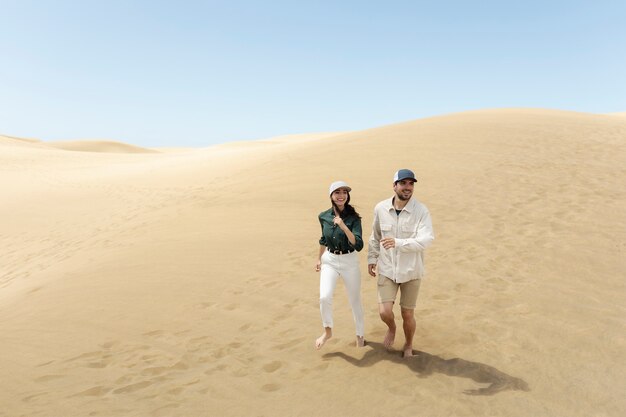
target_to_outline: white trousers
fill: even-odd
[[[320,284],[320,309],[323,326],[333,328],[333,318],[332,305],[334,289],[340,276],[343,278],[352,310],[357,336],[364,336],[364,316],[360,293],[361,279],[358,259],[358,255],[356,251],[349,254],[337,255],[325,251],[321,259]]]

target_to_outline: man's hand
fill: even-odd
[[[380,240],[381,245],[386,249],[396,248],[395,247],[395,238],[389,237],[391,238],[384,238]]]
[[[315,271],[318,272],[321,270],[321,260],[318,260],[315,267]]]
[[[372,277],[376,277],[376,264],[368,264],[368,272]]]

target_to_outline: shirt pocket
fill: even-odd
[[[383,238],[394,237],[393,230],[393,225],[389,224],[380,224],[381,234],[381,238]]]
[[[415,226],[408,225],[404,225],[400,227],[400,238],[409,238],[416,237],[416,233],[417,227]]]

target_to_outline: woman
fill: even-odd
[[[365,345],[364,334],[364,316],[361,302],[360,289],[361,278],[357,252],[363,248],[361,221],[360,216],[350,204],[350,194],[351,188],[344,181],[335,181],[330,186],[329,191],[332,207],[318,215],[322,231],[322,236],[319,241],[320,245],[318,260],[315,270],[320,272],[320,311],[325,332],[316,340],[315,345],[318,350],[332,337],[333,320],[332,313],[332,302],[333,294],[339,275],[343,278],[347,290],[356,328],[356,343],[359,348]]]

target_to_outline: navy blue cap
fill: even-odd
[[[395,173],[394,178],[394,184],[399,181],[407,179],[411,179],[415,182],[417,181],[415,175],[412,170],[406,169],[401,169]]]

